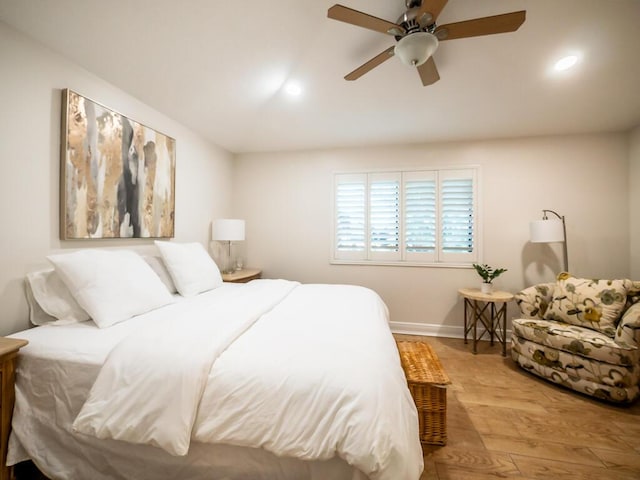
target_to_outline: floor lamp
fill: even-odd
[[[545,209],[543,212],[543,219],[530,222],[530,241],[533,243],[546,243],[563,242],[564,264],[564,271],[568,272],[568,255],[566,231],[565,217],[560,215],[554,211]],[[547,212],[555,215],[558,219],[548,219]]]
[[[212,228],[212,239],[217,241],[226,242],[228,245],[226,263],[223,267],[223,273],[231,273],[235,270],[235,266],[232,261],[231,249],[233,241],[245,241],[245,221],[238,219],[219,219],[214,221]]]

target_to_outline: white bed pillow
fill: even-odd
[[[80,306],[89,314],[98,327],[104,328],[173,302],[173,298],[158,276],[139,254],[126,250],[109,250],[89,249],[66,254],[52,255],[47,257],[53,264],[58,274]]]
[[[200,243],[181,243],[161,241],[155,242],[180,295],[187,297],[222,286],[222,278],[218,267]]]
[[[26,277],[27,300],[29,305],[31,323],[35,325],[52,324],[66,324],[83,322],[90,319],[89,315],[76,301],[58,274],[52,268],[29,273]]]
[[[168,270],[161,256],[153,255],[144,255],[144,259],[158,276],[167,289],[171,294],[177,293],[177,289],[175,284],[172,279],[171,275]]]

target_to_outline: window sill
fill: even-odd
[[[472,263],[436,263],[400,261],[390,261],[368,260],[340,260],[332,259],[328,262],[332,265],[343,265],[366,266],[389,266],[433,268],[460,268],[471,269],[473,268]]]

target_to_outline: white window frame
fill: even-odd
[[[439,168],[379,170],[352,172],[334,172],[332,198],[331,241],[330,264],[417,266],[465,268],[482,261],[482,221],[480,199],[481,170],[478,165],[452,166]],[[442,194],[441,187],[444,179],[461,178],[472,178],[473,184],[473,250],[469,253],[459,253],[443,252],[441,243],[442,235]],[[436,244],[434,252],[410,252],[406,250],[405,239],[405,219],[406,201],[405,186],[409,180],[436,180]],[[370,213],[370,187],[373,180],[400,179],[399,252],[371,252]],[[340,181],[359,181],[365,183],[365,247],[363,251],[338,251],[336,243],[337,209],[336,200],[337,188]]]

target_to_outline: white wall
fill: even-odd
[[[59,241],[59,148],[61,105],[61,89],[70,88],[136,120],[176,138],[176,208],[175,239],[183,241],[200,241],[206,246],[210,238],[209,228],[212,218],[230,215],[231,185],[233,161],[231,155],[174,121],[0,22],[0,303],[2,310],[0,321],[0,334],[11,333],[28,327],[27,305],[24,299],[23,278],[28,271],[47,266],[45,255],[60,249],[92,247],[125,247],[151,251],[153,244],[148,240]]]
[[[390,307],[391,321],[418,324],[409,326],[415,331],[455,335],[461,333],[462,305],[457,294],[458,287],[479,286],[479,277],[472,269],[329,265],[332,213],[332,172],[365,169],[479,164],[481,168],[481,201],[484,214],[483,262],[510,269],[494,282],[497,287],[514,291],[540,281],[551,281],[562,266],[562,245],[529,244],[528,238],[529,221],[541,218],[543,209],[551,209],[566,216],[570,269],[576,276],[601,277],[629,277],[629,248],[628,153],[627,136],[623,134],[597,135],[433,144],[426,145],[237,155],[234,175],[233,214],[247,220],[247,239],[244,246],[247,265],[263,268],[265,277],[281,277],[303,281],[359,284],[374,288]],[[512,304],[510,316],[516,312]]]
[[[640,184],[640,125],[629,134],[629,187],[630,191],[629,198],[630,248],[630,274],[632,279],[636,280],[640,280]]]
[[[248,265],[264,268],[265,277],[284,277],[309,282],[350,283],[368,285],[380,293],[390,307],[393,321],[414,323],[426,331],[456,334],[461,323],[461,304],[455,291],[462,286],[475,286],[479,280],[472,270],[460,269],[329,265],[333,172],[357,169],[477,164],[482,166],[482,204],[484,212],[484,261],[510,270],[496,281],[496,286],[513,291],[535,282],[552,279],[562,262],[560,246],[528,244],[528,221],[539,218],[541,208],[549,208],[566,215],[569,241],[570,270],[577,275],[640,278],[640,222],[630,209],[640,200],[640,127],[629,136],[617,134],[318,151],[240,155],[235,158],[174,121],[0,22],[0,220],[0,301],[2,305],[1,335],[28,327],[22,279],[27,272],[47,266],[45,256],[53,251],[91,246],[153,249],[150,240],[59,241],[58,200],[60,90],[68,87],[177,139],[176,205],[176,240],[208,242],[210,220],[229,215],[247,219],[247,240],[243,246]]]

